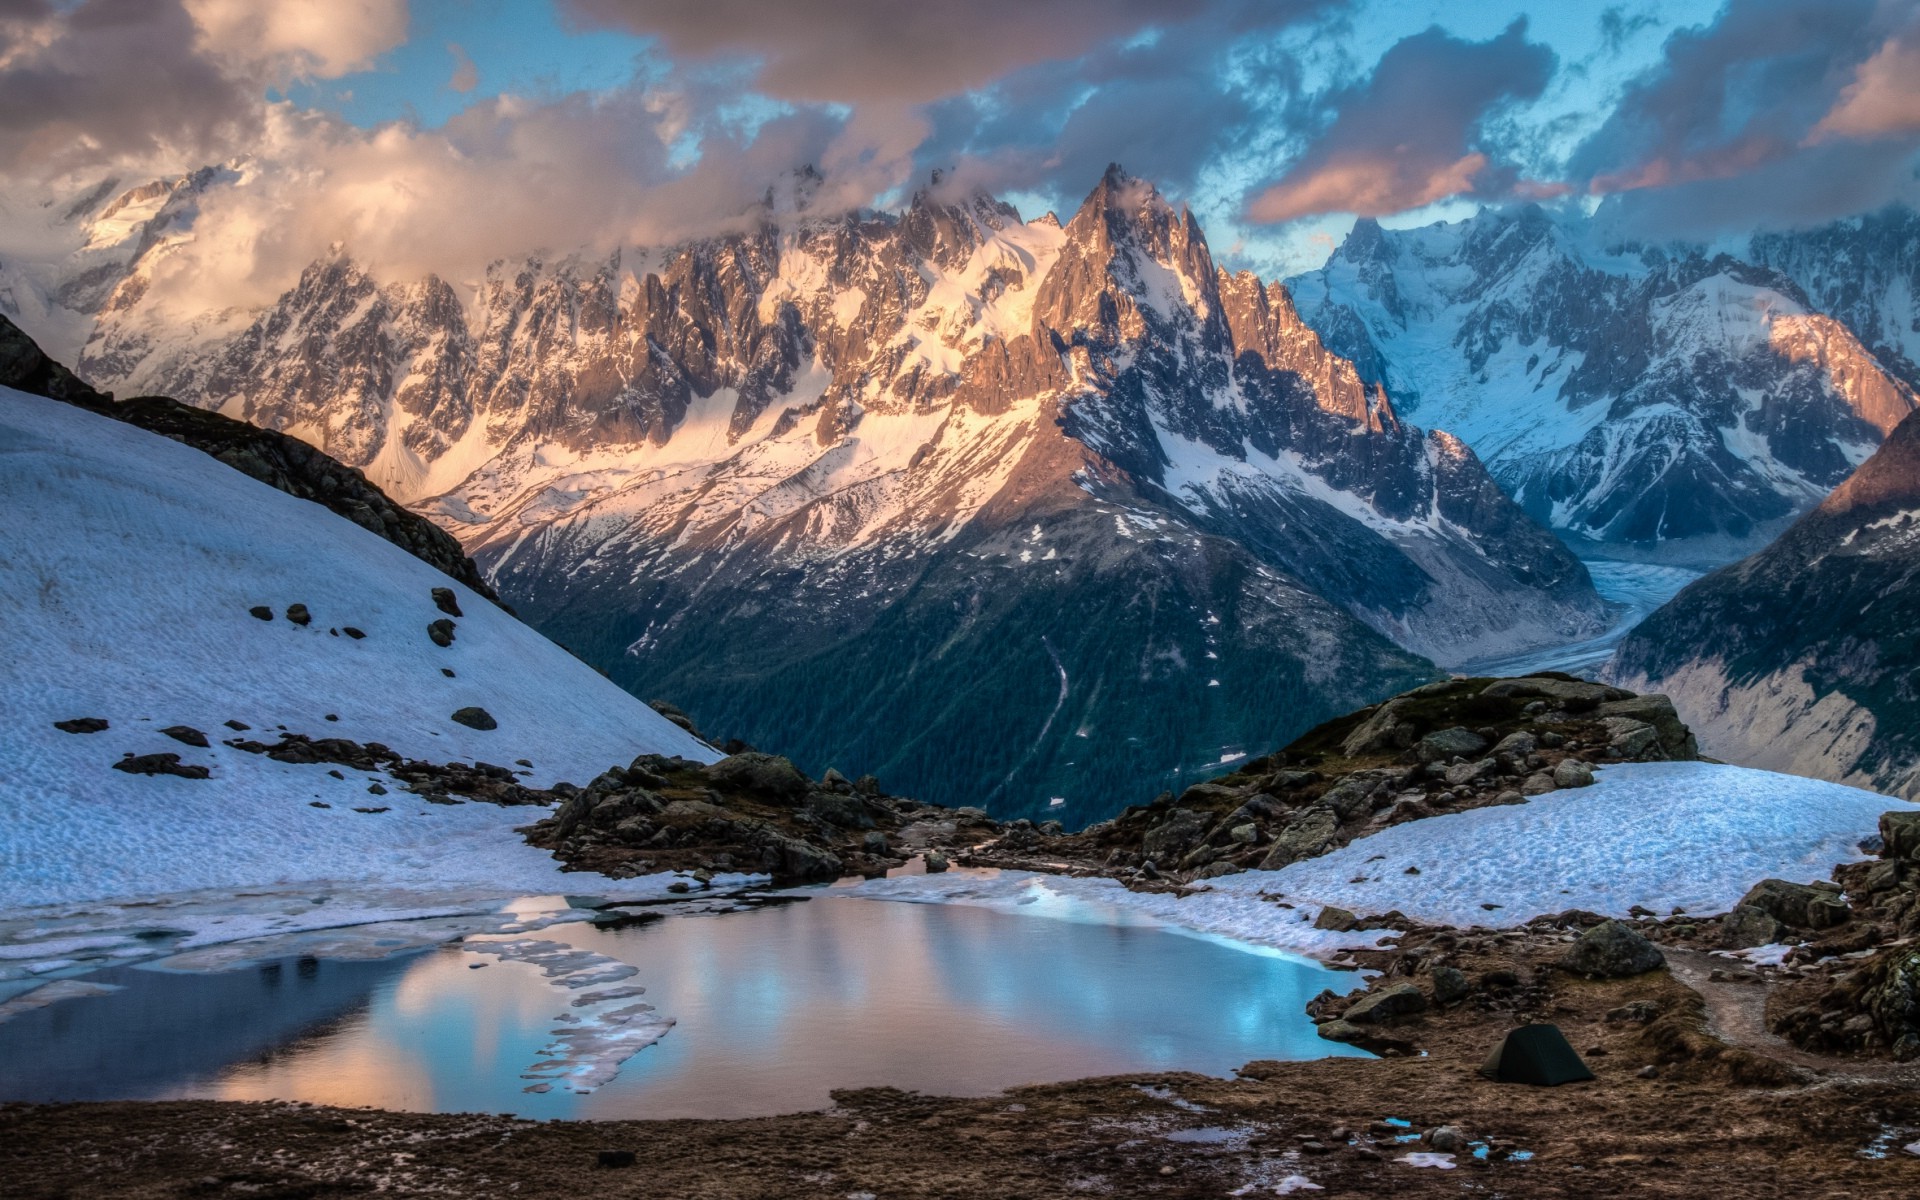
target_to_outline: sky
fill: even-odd
[[[810,212],[900,207],[940,169],[944,191],[989,189],[1029,215],[1071,212],[1113,161],[1196,211],[1219,258],[1270,277],[1316,267],[1359,216],[1407,226],[1523,201],[1603,213],[1623,238],[1696,240],[1821,223],[1920,196],[1920,0],[1044,0],[0,0],[0,188],[77,195],[109,176],[129,183],[227,162],[239,172],[204,199],[198,230],[206,277],[239,297],[275,289],[333,244],[389,276],[471,278],[498,257],[674,242],[744,227],[770,190],[805,165],[820,172]]]

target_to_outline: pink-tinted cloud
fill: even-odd
[[[1074,59],[1101,44],[1151,26],[1183,22],[1219,5],[1207,0],[971,0],[967,3],[903,2],[894,0],[657,0],[560,0],[562,10],[583,25],[616,28],[656,38],[675,59],[745,58],[759,62],[758,88],[789,100],[843,102],[924,102],[979,87],[1035,63]]]
[[[1833,109],[1816,126],[1810,140],[1817,141],[1832,137],[1875,138],[1912,134],[1920,130],[1920,10],[1901,33],[1889,39],[1868,59],[1857,68],[1853,80],[1841,93]]]
[[[1550,49],[1528,41],[1522,20],[1487,42],[1473,43],[1451,37],[1437,27],[1403,40],[1388,50],[1366,82],[1327,96],[1324,105],[1336,114],[1280,179],[1258,191],[1246,206],[1251,221],[1274,223],[1332,211],[1375,217],[1408,210],[1459,194],[1502,195],[1514,189],[1516,172],[1496,160],[1483,141],[1483,121],[1513,102],[1537,98],[1545,88],[1556,62]]]

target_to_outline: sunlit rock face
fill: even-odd
[[[1920,243],[1910,214],[1875,227],[1886,265],[1855,269],[1865,251],[1836,228],[1821,233],[1756,239],[1747,259],[1689,248],[1602,247],[1594,230],[1527,208],[1411,230],[1389,231],[1363,220],[1323,268],[1289,281],[1304,318],[1368,379],[1385,383],[1405,414],[1463,437],[1528,513],[1578,544],[1592,541],[1602,553],[1718,564],[1757,548],[1848,476],[1915,404],[1910,354],[1916,335],[1903,330]]]
[[[340,249],[265,309],[184,323],[136,295],[151,250],[133,254],[92,326],[81,366],[119,390],[162,391],[312,440],[453,530],[522,613],[630,688],[674,697],[709,732],[778,747],[817,771],[832,763],[879,770],[897,790],[1011,811],[1091,818],[1430,676],[1440,662],[1597,633],[1606,615],[1579,561],[1504,495],[1464,441],[1408,424],[1391,396],[1302,323],[1285,288],[1218,268],[1197,221],[1115,167],[1064,226],[1050,215],[1028,223],[993,198],[927,189],[901,215],[808,216],[805,180],[734,235],[672,249],[501,263],[467,291],[436,279],[382,282]],[[189,179],[158,205],[182,221]]]

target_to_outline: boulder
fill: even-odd
[[[1881,853],[1883,858],[1920,864],[1920,809],[1884,812],[1879,819],[1879,832],[1883,846]]]
[[[1741,904],[1734,907],[1722,921],[1721,934],[1722,946],[1731,949],[1743,949],[1780,943],[1788,936],[1789,931],[1779,920],[1764,910],[1752,905]]]
[[[430,592],[433,602],[438,610],[453,618],[459,618],[464,616],[455,594],[452,589],[444,587],[433,587]]]
[[[1338,829],[1338,820],[1332,810],[1316,805],[1301,811],[1275,835],[1273,848],[1261,861],[1260,870],[1276,870],[1293,862],[1323,853],[1330,845]]]
[[[309,625],[312,619],[308,607],[303,603],[295,603],[288,606],[284,615],[290,622],[303,627]]]
[[[1596,711],[1603,720],[1628,719],[1644,723],[1654,729],[1656,740],[1665,758],[1677,761],[1698,760],[1699,754],[1696,738],[1680,718],[1668,696],[1656,694],[1635,695],[1623,694],[1601,704]]]
[[[1625,924],[1610,920],[1594,927],[1581,936],[1559,961],[1565,970],[1591,977],[1616,978],[1643,974],[1665,964],[1664,954],[1649,940]]]
[[[1348,1008],[1343,1019],[1353,1025],[1384,1023],[1406,1015],[1422,1012],[1428,1007],[1427,998],[1417,985],[1410,983],[1400,983],[1366,995]]]
[[[1359,1041],[1367,1034],[1357,1026],[1343,1019],[1336,1019],[1318,1025],[1316,1032],[1320,1038],[1345,1043]]]
[[[1346,821],[1371,810],[1371,797],[1379,783],[1377,779],[1362,773],[1355,773],[1337,782],[1322,795],[1318,803],[1332,810],[1339,821]]]
[[[1315,929],[1345,933],[1354,930],[1358,925],[1358,918],[1353,912],[1338,907],[1329,906],[1322,909],[1314,921]]]
[[[198,729],[184,725],[175,725],[159,730],[162,734],[182,743],[199,748],[209,748],[208,736]]]
[[[110,727],[107,719],[94,717],[82,717],[52,722],[55,728],[71,734],[89,734],[104,731]]]
[[[437,646],[449,648],[455,639],[455,626],[453,620],[442,618],[429,623],[427,629],[430,640]]]
[[[114,763],[113,768],[127,773],[151,776],[168,775],[190,779],[210,779],[210,769],[202,765],[181,763],[179,755],[171,753],[157,753],[144,755],[129,755]]]
[[[1481,695],[1494,698],[1516,698],[1541,697],[1571,712],[1591,711],[1604,702],[1631,698],[1633,693],[1617,688],[1584,681],[1543,676],[1530,676],[1522,678],[1498,680],[1483,689]]]
[[[1596,782],[1592,766],[1578,758],[1565,758],[1552,771],[1552,778],[1556,787],[1569,789],[1587,787]]]
[[[716,787],[749,793],[762,799],[784,804],[797,804],[808,794],[810,785],[806,776],[789,760],[783,757],[754,751],[745,751],[722,759],[705,767],[705,775]]]
[[[926,871],[930,874],[942,873],[948,870],[950,865],[948,858],[942,851],[935,849],[930,849],[925,852],[923,859]]]
[[[1497,774],[1499,767],[1498,761],[1490,757],[1449,767],[1443,778],[1447,786],[1451,788],[1463,787]]]
[[[1920,948],[1910,948],[1893,956],[1877,972],[1878,978],[1863,995],[1865,1008],[1875,1027],[1900,1062],[1920,1058]]]
[[[498,728],[498,723],[485,709],[477,706],[468,706],[457,710],[452,714],[450,719],[461,725],[481,731],[490,731]]]
[[[811,882],[830,881],[839,877],[843,869],[843,862],[829,851],[799,840],[771,833],[762,844],[759,864],[778,879]]]
[[[1442,965],[1435,967],[1431,973],[1434,1003],[1442,1005],[1448,1005],[1464,999],[1471,993],[1471,985],[1465,973],[1454,967]]]
[[[874,829],[875,821],[863,799],[853,794],[824,791],[813,791],[806,796],[805,810],[826,823],[846,829]]]
[[[1341,749],[1345,757],[1356,757],[1397,752],[1413,745],[1417,738],[1417,729],[1408,717],[1409,704],[1400,697],[1383,703],[1344,740]]]
[[[1163,861],[1178,859],[1203,836],[1208,823],[1206,815],[1191,809],[1177,808],[1172,810],[1166,819],[1148,831],[1142,839],[1142,854]]]
[[[1831,897],[1824,890],[1779,879],[1766,879],[1755,885],[1740,901],[1739,905],[1757,908],[1784,924],[1804,928],[1827,927],[1815,925],[1811,907],[1815,901]],[[1823,911],[1823,919],[1828,915]]]
[[[1454,757],[1473,758],[1480,755],[1488,746],[1487,739],[1472,730],[1461,727],[1455,727],[1434,732],[1419,740],[1413,748],[1414,755],[1423,763],[1448,760]]]
[[[1520,760],[1535,753],[1540,746],[1533,733],[1523,730],[1508,734],[1496,744],[1493,751],[1495,755],[1507,755]]]
[[[1519,790],[1525,796],[1541,795],[1552,792],[1558,788],[1551,773],[1541,772],[1529,776],[1522,784]]]
[[[1659,747],[1659,736],[1655,726],[1633,718],[1615,716],[1604,719],[1601,723],[1609,738],[1609,747],[1621,757],[1630,760],[1657,757],[1654,753]]]

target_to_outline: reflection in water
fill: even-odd
[[[342,984],[335,1012],[352,1015],[309,1030],[316,1017],[291,1018],[285,966],[277,991],[256,971],[202,977],[115,972],[127,991],[41,1010],[40,1057],[21,1070],[12,1057],[27,1017],[0,1025],[0,1097],[173,1095],[296,1099],[414,1109],[512,1111],[540,1117],[734,1116],[823,1107],[831,1089],[879,1085],[950,1094],[984,1094],[1017,1084],[1140,1070],[1187,1069],[1222,1074],[1249,1060],[1353,1052],[1318,1039],[1302,1008],[1319,989],[1353,982],[1314,965],[1147,926],[1047,920],[958,906],[903,904],[826,896],[804,903],[723,916],[677,918],[614,931],[567,924],[541,934],[633,964],[652,1004],[679,1023],[661,1041],[628,1060],[613,1081],[592,1095],[526,1094],[521,1077],[574,997],[528,965],[465,953],[457,946],[399,961],[320,964],[312,985]],[[251,1042],[207,1038],[198,1019],[175,1020],[162,1037],[115,1038],[110,1003],[143,1014],[157,1033],[170,1013],[202,1005],[195,989],[210,989],[257,1034]],[[148,1052],[169,1037],[170,1053]]]

